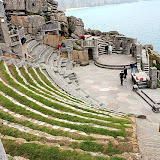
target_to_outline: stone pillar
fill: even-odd
[[[71,51],[67,51],[69,61],[70,60],[71,61],[72,60]]]
[[[95,48],[93,50],[93,58],[95,61],[98,57],[99,56],[98,51],[98,40],[96,39],[94,40]]]
[[[85,46],[83,44],[83,39],[81,39],[81,47]]]
[[[7,156],[4,149],[3,145],[1,141],[1,138],[0,140],[0,160],[8,160]]]
[[[3,1],[0,0],[0,15],[1,17],[5,17],[5,12],[4,8]]]
[[[150,73],[149,71],[150,81],[150,88],[152,89],[156,89],[157,87],[157,68],[155,67],[150,67]]]
[[[119,50],[120,48],[120,43],[117,37],[115,37],[115,50]]]
[[[157,77],[160,81],[160,70],[158,70],[157,73]]]
[[[3,51],[2,53],[1,45],[0,47],[0,56],[3,56]]]
[[[141,46],[142,45],[138,44],[136,46],[136,57],[141,55]]]
[[[130,55],[130,41],[127,41],[126,48],[126,53],[124,54]]]

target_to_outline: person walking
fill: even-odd
[[[120,75],[121,86],[123,86],[123,84],[124,72],[122,70],[120,74],[119,77]]]
[[[134,62],[131,62],[130,66],[131,68],[131,74],[134,73],[134,68],[135,66]]]
[[[127,76],[127,69],[124,65],[124,77],[126,80]]]

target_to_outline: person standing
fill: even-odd
[[[135,65],[132,61],[130,65],[131,69],[131,73],[134,73],[134,69]]]
[[[124,65],[124,77],[126,80],[127,76],[127,69]]]
[[[62,42],[61,45],[64,49],[66,46],[64,42]]]
[[[110,54],[112,54],[112,45],[109,45],[108,52]]]
[[[119,77],[120,75],[121,86],[123,86],[123,84],[124,72],[122,70],[120,74]]]
[[[62,46],[61,46],[60,42],[57,47],[57,50],[60,50]]]
[[[85,36],[83,35],[82,34],[81,39],[85,40]]]

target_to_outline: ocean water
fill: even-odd
[[[93,29],[97,29],[103,31],[112,31],[114,30],[119,32],[120,33],[130,37],[137,38],[140,43],[145,44],[151,44],[154,46],[154,50],[156,50],[160,53],[160,0],[151,0],[147,1],[142,1],[138,2],[128,3],[113,5],[109,5],[97,7],[80,9],[67,11],[65,15],[70,16],[72,15],[79,18],[82,18],[83,21],[86,29],[90,28]]]

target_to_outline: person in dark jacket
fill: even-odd
[[[126,80],[127,76],[127,69],[124,65],[124,77]]]
[[[119,77],[120,75],[121,86],[123,86],[123,84],[124,72],[122,70],[120,74]]]
[[[63,41],[61,44],[62,47],[66,47],[65,43]]]

